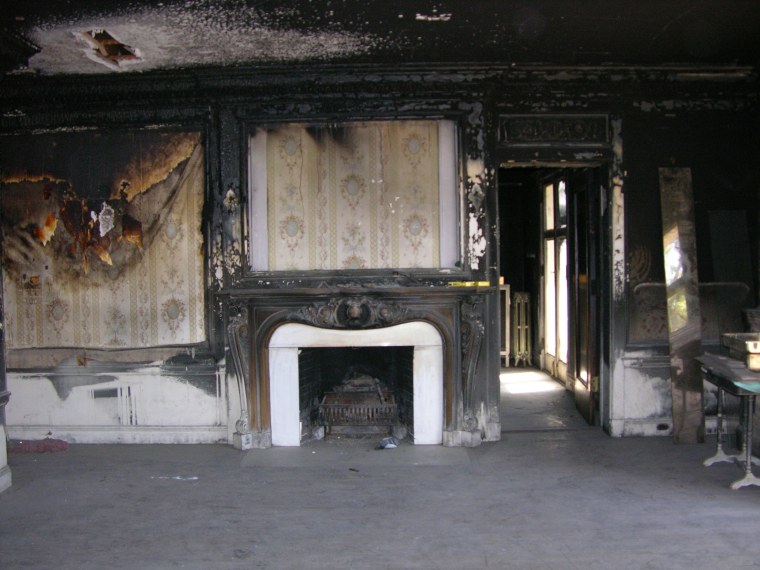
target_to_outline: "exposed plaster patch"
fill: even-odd
[[[480,260],[485,254],[487,241],[483,231],[478,222],[477,214],[471,213],[469,217],[469,239],[470,265],[472,269],[479,269]]]
[[[475,134],[475,138],[477,145],[477,149],[483,151],[485,144],[483,126],[484,122],[483,113],[483,106],[481,102],[476,102],[469,106],[472,110],[468,116],[468,121]]]
[[[216,288],[219,289],[223,288],[224,284],[224,264],[223,245],[222,230],[220,226],[217,226],[212,237],[212,245],[211,262],[213,275],[216,283]]]
[[[127,69],[131,71],[144,71],[161,68],[177,68],[218,64],[237,65],[246,63],[326,60],[364,54],[380,43],[378,38],[369,34],[351,33],[339,30],[323,31],[299,31],[278,26],[278,14],[269,15],[267,20],[255,6],[191,0],[181,5],[169,5],[161,7],[128,8],[121,12],[104,16],[92,15],[42,24],[31,30],[30,37],[41,50],[29,60],[29,69],[42,74],[73,73],[95,74],[110,72],[108,67],[97,65],[82,53],[81,34],[94,29],[107,29],[111,34],[139,51],[142,61],[130,64]]]
[[[467,195],[468,200],[473,210],[477,213],[479,218],[482,214],[482,207],[485,197],[484,187],[487,183],[487,171],[485,168],[483,160],[479,159],[470,159],[467,163],[468,190]]]
[[[670,415],[671,401],[671,389],[669,379],[650,374],[643,370],[626,367],[625,380],[625,399],[624,418],[638,420],[649,418],[658,418]]]
[[[86,56],[96,62],[100,63],[113,70],[119,71],[124,70],[126,66],[135,64],[141,62],[141,55],[139,50],[125,44],[114,37],[105,30],[90,30],[83,32],[76,37],[84,41],[87,46],[84,51]]]
[[[237,283],[241,276],[240,274],[242,270],[242,256],[240,250],[239,244],[236,242],[227,246],[225,258],[225,266],[227,274],[229,275],[233,282]]]
[[[483,174],[485,170],[484,161],[481,159],[469,159],[467,162],[467,174],[468,178],[473,179],[480,178]]]

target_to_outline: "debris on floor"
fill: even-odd
[[[40,440],[22,440],[12,439],[8,440],[7,449],[8,453],[45,453],[63,451],[67,450],[69,446],[68,442],[58,439],[47,438]]]
[[[398,439],[394,437],[387,437],[382,439],[378,445],[377,449],[392,449],[398,447],[399,443]]]
[[[199,480],[199,476],[186,476],[176,475],[174,476],[151,476],[150,479],[168,480],[187,481],[195,481]]]

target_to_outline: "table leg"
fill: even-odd
[[[712,456],[703,461],[703,466],[710,466],[717,463],[726,462],[734,462],[738,459],[740,459],[740,455],[732,455],[726,454],[723,448],[723,427],[724,419],[723,415],[724,401],[724,390],[718,387],[717,400],[717,440],[716,453]]]
[[[760,486],[760,480],[752,472],[752,465],[753,461],[752,454],[752,442],[753,420],[755,405],[755,395],[742,396],[742,400],[744,411],[744,434],[742,450],[744,457],[744,476],[731,484],[730,488],[735,490],[745,486],[755,485]]]

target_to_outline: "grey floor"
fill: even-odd
[[[702,460],[712,453],[712,445],[674,445],[668,437],[614,439],[584,424],[574,412],[570,395],[547,384],[537,392],[526,385],[543,379],[503,375],[503,441],[469,449],[403,445],[395,449],[375,450],[375,440],[326,440],[295,448],[239,452],[227,446],[76,445],[59,453],[9,455],[15,485],[0,496],[0,569],[462,569],[727,569],[760,568],[760,487],[731,491],[728,485],[742,474],[737,465],[702,466]]]

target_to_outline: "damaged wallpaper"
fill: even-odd
[[[195,343],[205,340],[203,237],[201,219],[205,185],[203,151],[200,133],[143,131],[102,134],[85,132],[0,138],[2,177],[0,221],[3,233],[3,283],[7,348],[57,347],[134,348]]]
[[[438,267],[440,263],[439,246],[439,204],[438,135],[437,124],[431,120],[401,122],[367,123],[323,128],[292,125],[269,131],[266,144],[269,243],[268,266],[270,270],[340,269]]]

